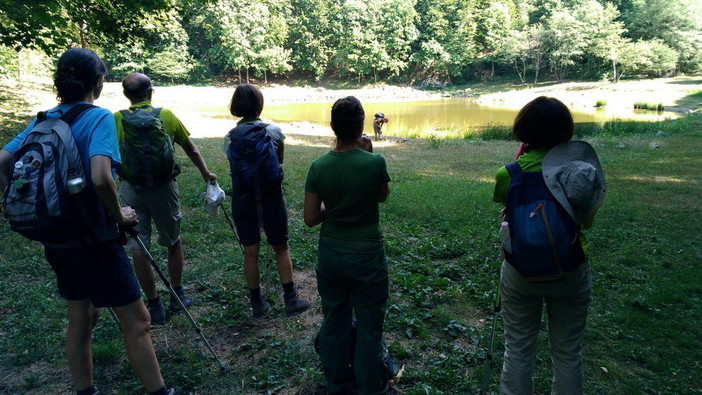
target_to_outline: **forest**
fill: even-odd
[[[406,84],[429,88],[501,77],[524,83],[591,79],[616,81],[633,76],[656,77],[695,73],[702,70],[702,3],[698,0],[287,0],[89,0],[0,0],[0,75],[17,76],[31,54],[41,53],[51,60],[71,45],[86,47],[98,52],[108,65],[111,79],[117,80],[134,71],[146,72],[161,83],[194,83],[217,80],[244,82],[252,78],[265,82],[276,80]]]

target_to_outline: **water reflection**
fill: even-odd
[[[493,125],[508,126],[512,124],[518,109],[482,105],[470,98],[443,98],[437,100],[387,103],[363,102],[366,112],[367,124],[365,129],[371,131],[373,114],[377,112],[384,112],[389,121],[384,127],[383,132],[388,135],[422,137],[432,134],[439,136],[459,137],[470,131]],[[325,126],[329,126],[331,103],[267,103],[261,116],[278,123],[299,122],[309,122]],[[660,121],[676,116],[673,114],[615,108],[610,109],[604,108],[597,109],[593,107],[573,110],[576,124],[593,125],[601,125],[613,119],[642,122]],[[209,116],[230,118],[229,114],[217,112]]]

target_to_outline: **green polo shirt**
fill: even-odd
[[[189,136],[190,134],[183,124],[170,110],[163,108],[159,115],[162,121],[165,130],[174,142],[181,146],[189,140]],[[120,112],[115,112],[114,115],[116,124],[118,141],[124,141],[124,132],[122,122],[123,114]],[[142,101],[144,102],[137,103],[129,107],[130,112],[138,108],[151,105],[150,101]],[[148,111],[152,110],[149,108],[144,108]]]

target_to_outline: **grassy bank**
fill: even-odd
[[[702,124],[701,116],[690,116],[660,125],[666,132],[658,136],[657,129],[617,126],[616,132],[588,138],[598,151],[607,176],[609,194],[593,229],[587,233],[591,249],[594,291],[585,343],[585,392],[589,394],[702,393],[700,366],[702,328],[702,226],[698,223],[702,212],[702,158],[699,153]],[[391,293],[385,333],[398,366],[406,366],[398,387],[408,394],[477,393],[482,375],[499,262],[497,233],[500,207],[491,202],[493,171],[513,158],[517,143],[507,141],[409,139],[390,142],[377,150],[386,157],[392,181],[390,199],[380,209],[391,268]],[[233,368],[227,375],[218,375],[218,367],[185,317],[177,316],[167,326],[152,333],[166,382],[185,393],[260,393],[309,394],[323,392],[321,366],[311,344],[322,318],[314,278],[317,229],[307,229],[302,222],[303,183],[310,161],[326,152],[331,142],[325,137],[295,136],[286,148],[286,189],[290,218],[291,253],[302,295],[315,301],[313,310],[291,320],[283,317],[282,299],[275,274],[270,299],[275,307],[266,320],[250,320],[240,254],[224,216],[208,217],[200,194],[205,190],[195,168],[180,154],[184,172],[179,178],[184,212],[183,237],[186,259],[186,283],[198,304],[190,310],[220,357]],[[0,393],[71,393],[71,385],[63,347],[66,326],[64,304],[56,294],[53,274],[44,260],[40,246],[16,235],[0,220],[0,389]],[[94,336],[96,382],[105,393],[135,393],[141,389],[126,360],[119,331],[107,313],[103,313]],[[231,185],[220,139],[197,139],[197,143],[226,191]],[[536,393],[549,393],[549,361],[546,338],[542,332],[536,376]],[[501,360],[501,336],[497,336],[491,379],[491,391],[496,393]],[[0,123],[3,132],[26,121],[27,114],[6,112]],[[164,251],[157,249],[154,254],[160,265],[165,265]]]

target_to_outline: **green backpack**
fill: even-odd
[[[117,170],[117,174],[123,179],[134,185],[145,186],[161,185],[175,178],[180,172],[180,168],[175,162],[174,147],[170,137],[164,128],[160,115],[161,108],[154,108],[150,106],[144,106],[131,111],[125,110],[119,111],[123,114],[122,123],[125,138],[119,143],[122,166]]]

